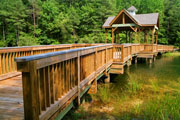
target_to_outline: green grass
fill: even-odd
[[[163,56],[180,56],[180,52],[168,52],[170,53],[163,54]]]

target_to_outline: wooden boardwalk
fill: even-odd
[[[19,120],[24,119],[24,114],[23,101],[22,84],[22,75],[15,77],[7,79],[7,80],[0,81],[0,120]]]
[[[132,59],[143,58],[149,59],[153,59],[158,53],[169,52],[174,50],[173,46],[152,45],[144,44],[83,44],[79,45],[42,46],[33,48],[12,48],[4,50],[5,49],[0,50],[0,96],[0,120],[18,120],[22,119],[33,120],[44,120],[57,118],[60,119],[69,111],[76,102],[80,104],[80,99],[83,95],[87,91],[92,94],[97,92],[97,80],[103,76],[106,76],[105,82],[109,82],[109,73],[119,74],[123,74],[125,65],[130,65]],[[16,59],[17,63],[13,59],[17,57],[21,57]],[[21,74],[16,72],[17,70],[23,73]]]

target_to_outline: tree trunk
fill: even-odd
[[[18,47],[19,45],[19,31],[17,26],[16,35],[16,43]]]
[[[35,33],[36,27],[36,17],[35,12],[34,3],[32,4],[33,8],[33,18],[34,30],[34,37],[36,37]]]
[[[3,25],[3,38],[4,42],[6,38],[5,34],[5,31],[4,22]]]

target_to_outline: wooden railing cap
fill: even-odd
[[[96,46],[86,47],[74,49],[60,51],[47,53],[43,54],[28,56],[16,58],[15,59],[16,62],[26,62],[36,60],[45,58],[59,55],[64,54],[75,52],[82,51],[82,50],[86,50],[95,48],[108,46],[112,46],[112,44],[105,44],[107,45],[102,45]]]

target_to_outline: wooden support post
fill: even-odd
[[[152,64],[153,60],[153,58],[150,58],[149,61],[150,64]]]
[[[112,28],[112,45],[114,42],[114,28]]]
[[[80,105],[80,91],[81,93],[80,88],[80,82],[81,76],[80,71],[81,73],[80,60],[81,60],[80,57],[80,51],[77,52],[78,56],[77,62],[78,66],[78,105]]]
[[[153,60],[156,61],[156,57],[155,56]]]
[[[152,44],[154,44],[154,35],[155,29],[153,29],[152,32]]]
[[[124,63],[124,47],[125,46],[121,45],[121,63]]]
[[[147,40],[146,42],[148,45],[149,39],[148,41],[149,37],[149,31],[147,31],[146,36],[147,37],[146,40]]]
[[[156,44],[158,44],[158,30],[156,33]]]
[[[105,43],[107,43],[107,29],[105,29]]]
[[[141,32],[139,28],[139,34],[138,32],[139,36],[138,34],[139,45],[141,41],[140,32]]]
[[[19,70],[17,71],[22,71],[22,75],[23,91],[24,107],[24,116],[25,120],[39,120],[39,112],[40,112],[38,92],[37,93],[38,87],[37,73],[36,66],[36,62],[34,61],[29,62],[28,64],[18,63],[18,68]],[[23,65],[23,70],[22,68]]]
[[[137,32],[135,32],[135,43],[137,43],[137,40],[136,35],[137,37]]]
[[[135,64],[137,64],[137,60],[138,61],[136,56],[135,60]]]
[[[127,62],[127,66],[129,67],[132,63],[131,59],[130,58]]]
[[[109,83],[110,81],[110,74],[108,72],[105,79],[105,83]]]
[[[90,94],[96,94],[97,92],[97,79],[94,79],[88,92]]]
[[[129,42],[127,43],[131,43],[131,32],[129,30]]]
[[[126,30],[126,43],[128,43],[128,32]]]
[[[2,64],[1,66],[2,61],[1,58],[2,54],[0,54],[0,76],[2,73],[1,69],[2,71]],[[14,64],[14,63],[13,62],[13,64]]]

